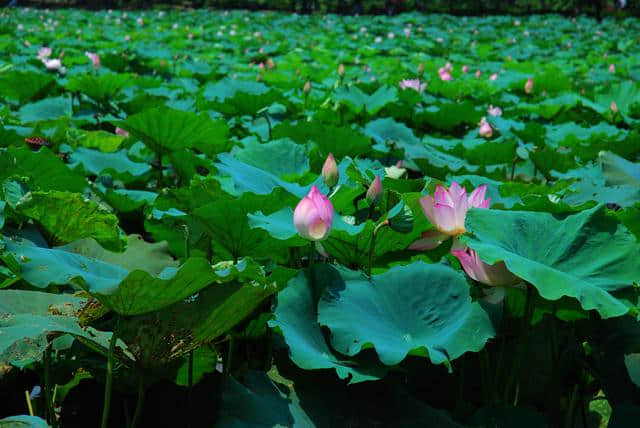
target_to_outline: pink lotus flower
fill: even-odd
[[[48,58],[52,53],[52,49],[48,47],[41,47],[38,51],[37,58],[41,60]]]
[[[526,94],[531,94],[533,90],[534,83],[532,78],[528,78],[524,86],[524,90]]]
[[[441,67],[438,71],[439,76],[442,81],[449,81],[453,80],[453,77],[451,75],[449,70],[443,67]]]
[[[464,65],[462,68],[463,73],[467,74],[469,70],[469,66],[468,65]]]
[[[496,106],[490,105],[487,111],[489,115],[496,117],[500,116],[502,115],[502,111],[501,108]]]
[[[60,59],[56,58],[54,59],[42,59],[42,61],[46,68],[50,70],[61,70],[63,69],[62,64]]]
[[[382,186],[381,181],[379,176],[376,176],[374,180],[371,184],[366,194],[366,199],[368,203],[372,205],[378,202],[381,196],[382,192]]]
[[[504,262],[500,261],[492,265],[487,264],[481,260],[473,249],[468,247],[465,249],[452,249],[451,252],[460,262],[465,272],[474,280],[486,285],[502,287],[514,285],[520,281],[519,278],[512,274],[507,268]]]
[[[467,211],[472,207],[483,208],[488,208],[491,199],[485,199],[487,185],[482,185],[477,188],[467,198],[466,189],[461,187],[455,180],[447,190],[441,186],[437,186],[434,196],[426,196],[421,198],[420,203],[425,215],[436,229],[444,235],[455,236],[465,233],[465,220]]]
[[[318,188],[314,185],[306,196],[297,205],[294,212],[294,224],[300,236],[313,241],[317,241],[326,239],[330,232],[332,225],[334,213],[333,207],[329,199],[324,195],[319,192]]]
[[[493,129],[490,124],[485,120],[487,119],[483,117],[479,125],[479,129],[478,131],[479,135],[485,138],[491,138],[493,134]]]
[[[323,165],[322,170],[322,175],[324,183],[330,188],[334,187],[338,183],[339,177],[339,171],[334,157],[331,152],[326,159]]]
[[[614,74],[616,72],[616,68],[615,64],[611,63],[613,64],[610,64],[608,69],[610,73]]]
[[[481,71],[479,70],[478,69],[475,73],[475,75],[476,79],[480,78],[481,74]]]
[[[116,127],[115,132],[115,134],[120,135],[125,137],[129,137],[129,132],[119,127]]]
[[[611,100],[610,107],[611,112],[615,114],[618,113],[619,110],[616,102]]]
[[[96,53],[86,51],[85,54],[90,60],[95,70],[99,68],[101,64],[99,55]]]
[[[419,79],[405,79],[399,82],[399,84],[400,88],[404,90],[407,89],[412,89],[416,91],[417,92],[421,92],[425,90],[427,85],[426,83],[421,83]]]
[[[495,81],[498,77],[498,74],[497,73],[493,73],[492,75],[491,73],[490,79],[491,81]]]

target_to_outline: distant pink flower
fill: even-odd
[[[498,77],[498,74],[497,73],[493,73],[492,75],[491,73],[490,79],[491,81],[495,81]]]
[[[615,101],[611,101],[610,105],[610,109],[613,114],[618,113],[619,110],[616,102]]]
[[[411,30],[408,28],[404,28],[403,32],[404,32],[405,37],[409,38],[411,35]]]
[[[473,249],[468,247],[465,249],[452,249],[451,252],[460,262],[465,272],[473,279],[485,285],[503,287],[517,284],[520,280],[508,270],[504,262],[500,261],[492,265],[487,264],[481,260]]]
[[[50,70],[59,70],[63,68],[62,65],[61,60],[57,58],[53,59],[42,59],[42,61],[46,68]]]
[[[466,232],[465,225],[466,212],[472,207],[483,208],[488,208],[491,199],[485,199],[487,187],[485,184],[478,187],[467,198],[466,189],[461,187],[455,180],[447,190],[441,186],[437,186],[434,196],[425,196],[420,199],[421,206],[425,215],[434,227],[443,234],[450,236],[456,236]]]
[[[482,71],[478,70],[475,72],[475,76],[477,79],[480,78],[481,74],[481,72]]]
[[[449,81],[453,80],[453,77],[451,75],[449,70],[443,67],[441,67],[438,71],[439,76],[441,81]]]
[[[399,84],[400,88],[404,90],[407,89],[412,89],[416,91],[416,92],[420,92],[424,91],[427,85],[426,83],[421,83],[419,79],[405,79],[399,82]]]
[[[526,94],[531,94],[533,90],[534,83],[532,78],[528,78],[524,86],[524,90]]]
[[[259,69],[262,70],[266,67],[265,66],[263,62],[260,62],[259,65]]]
[[[484,117],[483,117],[479,125],[479,129],[478,131],[479,135],[485,138],[491,138],[493,134],[493,129],[489,123],[488,123]]]
[[[610,64],[608,69],[610,73],[614,74],[616,72],[616,68],[615,64],[611,63],[613,64]]]
[[[116,127],[115,132],[115,134],[120,135],[125,137],[129,137],[129,132],[119,127]]]
[[[315,241],[323,240],[327,238],[332,227],[334,212],[333,206],[328,198],[319,192],[318,188],[314,185],[309,192],[298,204],[295,209],[293,221],[298,232],[303,238]]]
[[[330,188],[334,187],[338,183],[339,177],[339,171],[334,157],[332,153],[329,153],[323,165],[322,170],[322,177],[325,184]]]
[[[496,117],[500,116],[502,115],[502,111],[501,108],[496,106],[490,105],[487,111],[489,115]]]
[[[88,51],[84,53],[90,60],[95,70],[99,68],[101,64],[99,55],[96,53],[91,52]]]
[[[468,65],[464,65],[462,68],[463,73],[467,74],[469,70],[469,66]]]
[[[48,47],[41,47],[38,51],[37,58],[41,60],[48,58],[52,53],[52,49]]]
[[[371,184],[366,194],[366,199],[368,203],[372,205],[378,202],[382,194],[382,184],[379,176],[377,175],[374,180]]]
[[[453,67],[451,63],[449,62],[448,61],[445,65],[444,69],[451,72],[452,70],[453,72]]]

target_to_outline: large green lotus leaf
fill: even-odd
[[[49,426],[46,421],[41,418],[36,416],[24,415],[14,416],[0,419],[0,428],[48,428]]]
[[[419,144],[419,140],[415,136],[412,130],[402,123],[397,122],[391,118],[381,118],[370,122],[366,125],[363,132],[375,140],[378,151],[388,152],[389,148],[385,148],[385,143],[390,142],[401,142],[405,144],[412,145]]]
[[[418,110],[416,116],[416,121],[421,124],[424,123],[428,124],[439,129],[448,130],[452,129],[464,123],[469,124],[474,124],[478,123],[483,114],[477,110],[472,103],[467,101],[463,102],[439,102]]]
[[[268,233],[260,229],[250,229],[248,215],[254,211],[256,207],[261,207],[269,213],[288,203],[291,205],[295,203],[295,198],[287,198],[282,192],[275,192],[269,195],[258,195],[251,193],[243,193],[239,198],[223,193],[214,201],[198,208],[192,212],[192,216],[203,224],[208,231],[211,238],[215,244],[225,251],[222,257],[228,256],[235,259],[244,256],[258,256],[273,255],[274,249],[278,246],[278,242],[271,239]]]
[[[47,91],[54,86],[55,81],[51,75],[30,71],[24,71],[12,70],[5,73],[0,73],[0,93],[7,98],[16,100],[21,103],[25,103],[32,99],[46,94]]]
[[[516,211],[472,210],[467,214],[467,229],[474,235],[461,237],[462,241],[475,250],[483,261],[492,264],[503,260],[510,271],[537,288],[541,296],[549,300],[557,300],[565,295],[578,299],[585,310],[595,309],[605,318],[623,315],[628,311],[628,307],[610,293],[630,286],[640,277],[640,265],[636,262],[640,256],[640,246],[633,235],[625,227],[606,215],[605,206],[597,206],[589,210],[561,219],[549,213]]]
[[[5,219],[4,214],[4,210],[6,203],[7,202],[1,201],[0,202],[0,230],[3,228]]]
[[[360,113],[364,111],[370,115],[375,115],[388,104],[397,101],[397,91],[394,87],[382,86],[370,95],[364,92],[356,86],[342,86],[334,93],[333,98],[337,101],[346,105],[349,109],[355,113]]]
[[[385,273],[368,278],[360,272],[339,268],[327,284],[327,288],[318,305],[318,322],[331,330],[331,343],[336,350],[350,356],[357,355],[364,347],[373,346],[382,362],[387,365],[399,364],[408,354],[427,355],[435,365],[448,362],[469,351],[476,352],[482,349],[488,339],[496,334],[487,314],[478,303],[472,303],[466,278],[462,273],[442,264],[429,264],[417,262],[406,266],[395,267]]]
[[[366,154],[371,151],[369,138],[356,130],[348,127],[342,127],[328,124],[324,124],[317,121],[299,122],[295,124],[288,122],[281,123],[274,127],[272,133],[273,138],[290,138],[300,144],[305,144],[311,142],[315,142],[324,158],[331,152],[338,159],[348,156],[354,157]]]
[[[35,153],[26,147],[10,147],[5,150],[0,150],[0,182],[12,176],[28,177],[30,190],[57,190],[75,192],[83,192],[87,185],[85,177],[69,169],[62,160],[45,147]]]
[[[109,173],[126,184],[136,180],[151,170],[151,166],[147,163],[135,162],[128,158],[126,149],[111,153],[104,153],[96,150],[80,147],[69,154],[69,167],[74,168],[79,167],[89,174],[98,175]]]
[[[640,353],[636,353],[634,354],[629,354],[625,355],[624,360],[626,368],[632,381],[636,386],[640,387]]]
[[[66,134],[67,142],[74,147],[85,147],[89,149],[94,149],[108,153],[115,152],[121,145],[126,138],[125,136],[111,133],[104,131],[87,131],[74,128],[69,128]]]
[[[289,176],[295,177],[303,175],[309,171],[309,160],[306,146],[298,144],[290,139],[286,138],[270,141],[266,143],[261,143],[256,139],[247,139],[242,142],[244,147],[236,147],[231,152],[234,158],[245,163],[273,174],[278,177]]]
[[[182,299],[172,305],[156,311],[130,318],[123,325],[122,338],[129,344],[131,352],[142,366],[161,368],[171,361],[226,333],[256,310],[263,301],[278,290],[278,281],[287,281],[291,275],[275,273],[266,278],[261,267],[249,259],[244,259],[234,266],[229,262],[222,262],[211,269],[217,276],[215,283],[188,299]]]
[[[260,96],[270,91],[269,88],[262,83],[253,81],[246,81],[227,78],[215,83],[210,83],[203,89],[203,95],[206,99],[214,101],[224,101],[228,98],[232,98],[236,93],[241,92],[256,96]]]
[[[55,249],[69,252],[124,268],[130,271],[137,270],[142,270],[152,275],[157,276],[167,267],[176,267],[180,264],[170,255],[168,246],[166,242],[148,243],[139,235],[134,234],[127,236],[127,246],[125,251],[120,253],[112,252],[104,249],[95,239],[91,238],[81,239]]]
[[[82,238],[93,238],[106,248],[117,251],[123,248],[122,236],[118,223],[118,218],[97,203],[86,199],[81,194],[66,192],[51,191],[47,192],[30,192],[22,198],[16,206],[16,210],[21,214],[28,217],[37,223],[55,245],[66,244]]]
[[[607,184],[612,185],[629,185],[640,189],[640,164],[631,162],[611,152],[601,152],[599,155],[599,159]]]
[[[254,116],[261,113],[259,112],[268,107],[282,102],[282,96],[279,91],[271,90],[270,91],[259,96],[256,96],[242,92],[238,92],[232,97],[222,102],[215,102],[214,105],[215,110],[223,114],[230,116]]]
[[[638,103],[640,99],[640,88],[637,83],[631,80],[624,80],[621,82],[615,83],[605,88],[607,89],[595,95],[595,101],[602,105],[607,112],[612,101],[615,102],[619,110],[622,114],[627,115],[630,113],[630,106],[635,103]]]
[[[214,372],[216,369],[218,357],[217,353],[208,346],[204,345],[194,350],[193,357],[192,385],[196,385],[206,374]],[[187,387],[189,384],[189,358],[185,357],[182,365],[179,366],[174,379],[176,385]]]
[[[86,304],[87,299],[67,294],[57,294],[34,291],[16,290],[1,290],[0,295],[2,299],[0,302],[0,314],[27,314],[47,316],[48,315],[58,315],[69,316],[73,315]]]
[[[341,379],[350,378],[350,383],[355,383],[379,379],[386,373],[381,367],[369,367],[363,366],[348,358],[339,356],[332,351],[326,342],[320,326],[316,320],[316,303],[319,284],[329,272],[327,266],[317,266],[313,272],[314,283],[310,284],[308,276],[305,272],[301,272],[291,280],[286,288],[278,293],[277,306],[274,312],[274,319],[268,322],[270,326],[280,331],[290,349],[290,358],[299,367],[306,370],[329,369],[335,369]]]
[[[47,98],[36,102],[23,105],[18,112],[18,117],[20,121],[25,123],[57,119],[63,117],[70,117],[72,114],[71,98],[64,96],[54,98]]]
[[[123,88],[134,82],[134,76],[128,74],[107,73],[99,75],[84,74],[71,77],[66,85],[67,90],[74,92],[83,94],[99,102],[106,102],[115,99]]]
[[[129,132],[132,137],[138,138],[156,152],[166,153],[186,148],[198,147],[207,153],[216,153],[226,150],[227,125],[221,122],[215,122],[206,115],[177,110],[166,107],[159,107],[143,111],[115,124]]]

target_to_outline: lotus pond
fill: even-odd
[[[306,16],[246,11],[104,11],[8,9],[0,11],[0,414],[0,427],[178,426],[197,427],[634,427],[640,419],[640,84],[640,21],[546,15],[525,17],[462,17],[410,14],[388,17]]]

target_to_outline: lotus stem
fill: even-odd
[[[25,390],[25,395],[28,409],[29,413],[30,416],[34,416],[33,406],[32,405],[30,397],[30,394],[28,390]]]
[[[105,384],[104,395],[103,410],[101,424],[101,428],[108,428],[108,423],[110,410],[112,389],[114,355],[117,339],[117,325],[110,340],[109,348],[107,358],[107,370]]]
[[[192,423],[193,395],[193,376],[194,354],[194,350],[190,350],[188,357],[188,379],[187,402],[187,427],[191,427]]]
[[[140,420],[142,414],[142,410],[144,405],[145,394],[144,375],[140,374],[138,382],[138,389],[136,406],[132,422],[130,428],[135,428]]]
[[[375,252],[376,238],[377,234],[381,228],[389,225],[389,221],[390,220],[386,219],[375,227],[374,231],[373,229],[368,256],[367,276],[371,277],[372,265],[374,250]]]

